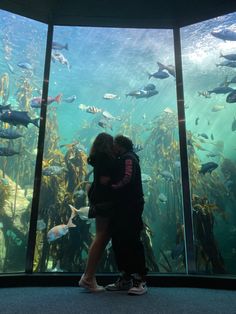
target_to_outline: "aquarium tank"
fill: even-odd
[[[187,209],[191,215],[194,265],[196,274],[217,275],[226,274],[235,275],[236,248],[234,243],[236,236],[235,206],[236,202],[236,159],[235,154],[236,108],[236,73],[236,31],[234,27],[235,13],[209,20],[180,29],[185,121],[187,164],[182,164],[179,130],[180,126],[177,91],[177,72],[173,29],[54,26],[50,55],[50,64],[45,63],[48,26],[38,22],[4,11],[0,11],[0,36],[1,40],[0,63],[0,273],[25,272],[29,234],[35,238],[32,272],[37,273],[83,273],[89,248],[95,234],[95,221],[87,216],[88,205],[87,186],[93,181],[92,168],[87,163],[88,154],[95,137],[103,131],[112,135],[123,134],[131,138],[140,161],[145,201],[143,217],[144,225],[142,236],[149,274],[188,274],[188,254],[185,235],[185,217],[182,173],[183,167],[188,167],[191,206]],[[33,211],[36,161],[40,162],[38,148],[43,98],[44,64],[50,68],[46,106],[46,126],[42,147],[43,153],[35,234],[30,233],[30,218]],[[108,243],[97,272],[111,274],[117,272],[111,244]]]

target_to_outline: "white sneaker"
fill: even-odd
[[[105,290],[112,291],[124,291],[129,290],[132,286],[132,279],[128,280],[124,279],[121,275],[121,277],[119,277],[117,281],[114,283],[110,284],[105,287],[107,289]]]
[[[95,278],[92,279],[94,280],[88,280],[86,279],[84,274],[83,274],[79,282],[79,286],[84,288],[91,292],[104,292],[105,290],[106,289],[102,286],[99,286],[97,283]]]
[[[146,282],[135,279],[133,279],[133,284],[132,288],[129,289],[128,292],[129,295],[142,295],[146,293],[147,293],[147,289]]]

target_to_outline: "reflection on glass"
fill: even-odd
[[[188,152],[192,201],[192,213],[193,217],[197,272],[209,274],[236,274],[235,264],[236,260],[235,238],[236,234],[236,218],[235,214],[236,196],[236,164],[235,151],[236,109],[235,104],[236,100],[235,93],[236,42],[235,13],[183,28],[181,32],[182,40],[182,51],[186,115],[188,138]]]
[[[87,164],[87,158],[91,144],[97,134],[104,131],[114,135],[121,133],[131,137],[141,161],[143,184],[145,195],[144,221],[146,226],[143,235],[148,269],[152,272],[185,272],[185,260],[183,226],[178,130],[175,85],[175,73],[173,49],[173,36],[171,30],[161,30],[61,27],[55,27],[52,51],[49,95],[50,99],[47,108],[47,123],[45,143],[36,246],[34,264],[34,271],[80,272],[84,270],[88,250],[95,231],[94,220],[88,220],[86,211],[88,203],[86,189],[87,183],[92,181],[91,170]],[[116,270],[111,244],[109,244],[98,268],[98,272],[112,272]],[[80,210],[77,214],[69,204]]]
[[[31,102],[32,98],[41,93],[43,69],[44,65],[46,34],[47,26],[31,20],[2,11],[0,11],[0,39],[2,48],[0,51],[0,271],[5,273],[10,272],[25,271],[25,260],[33,187],[35,164],[37,149],[39,114],[32,109]]]

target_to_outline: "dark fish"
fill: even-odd
[[[149,91],[151,91],[156,90],[156,86],[154,84],[150,83],[151,84],[146,84],[148,85],[144,86],[142,90]]]
[[[206,133],[202,133],[197,135],[200,136],[206,139],[209,139],[208,135]]]
[[[9,139],[16,139],[22,137],[24,136],[15,130],[13,129],[0,129],[0,138]]]
[[[107,128],[111,129],[112,131],[112,125],[105,119],[101,119],[98,123],[99,126],[106,129]]]
[[[209,94],[213,93],[218,94],[226,94],[231,92],[235,90],[234,89],[230,87],[226,86],[219,86],[221,87],[217,87],[212,90],[208,91]]]
[[[20,153],[10,148],[6,147],[0,147],[0,156],[12,156],[18,154]]]
[[[16,65],[23,69],[30,70],[32,71],[33,69],[32,65],[26,62],[20,62]]]
[[[201,165],[201,170],[200,168],[199,173],[201,173],[205,175],[207,172],[211,174],[211,172],[217,168],[218,166],[218,164],[214,162],[208,162],[206,163]]]
[[[176,73],[175,68],[173,65],[165,65],[159,62],[157,62],[157,63],[159,67],[159,71],[165,70],[171,75],[174,77],[176,77]]]
[[[214,136],[215,135],[211,134],[211,140],[214,140]]]
[[[42,98],[40,97],[35,97],[31,99],[30,104],[32,108],[41,108],[41,106]],[[60,103],[61,101],[62,94],[60,94],[55,97],[48,96],[47,103],[47,105],[49,105],[54,102]]]
[[[234,119],[232,123],[232,128],[231,126],[232,131],[236,131],[236,119],[234,116]]]
[[[135,97],[136,99],[143,98],[148,98],[153,96],[157,94],[158,94],[158,92],[154,84],[149,84],[145,86],[144,85],[143,89],[138,90],[130,92],[131,93],[126,94],[126,98],[128,96]]]
[[[7,104],[9,105],[0,105],[0,113],[2,113],[4,111],[12,109],[11,108],[11,104]]]
[[[150,80],[151,76],[152,77],[159,79],[165,79],[169,77],[169,74],[167,72],[160,70],[157,71],[157,72],[150,74],[152,73],[147,73]]]
[[[53,40],[52,45],[52,49],[59,50],[65,49],[68,50],[68,44],[67,43],[64,45],[57,42],[54,42]]]
[[[44,168],[42,172],[43,175],[46,176],[60,175],[61,174],[64,172],[66,172],[66,169],[64,167],[58,166],[51,166]]]
[[[232,61],[226,60],[228,61],[224,61],[218,64],[216,64],[217,68],[219,66],[223,66],[235,68],[236,66],[236,61]]]
[[[222,57],[228,60],[235,61],[236,61],[236,54],[230,54],[224,55],[221,53],[220,52],[220,57]]]
[[[198,116],[195,120],[195,125],[198,125],[199,118]]]
[[[22,125],[26,127],[28,127],[28,124],[31,123],[38,127],[39,127],[38,123],[39,123],[40,118],[32,119],[28,116],[28,112],[24,111],[13,111],[10,110],[6,111],[0,115],[0,120],[4,122],[8,123],[12,125]]]
[[[236,90],[233,90],[232,92],[227,95],[226,102],[229,103],[235,103],[236,101]]]
[[[222,29],[224,30],[216,31],[212,31],[211,34],[212,35],[217,38],[221,39],[225,41],[227,40],[230,41],[236,41],[236,32],[232,31],[228,29]]]

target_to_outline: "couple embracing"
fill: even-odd
[[[143,192],[141,178],[141,171],[139,163],[139,157],[134,153],[132,141],[127,136],[119,135],[114,138],[110,135],[106,133],[100,133],[93,142],[88,159],[88,163],[93,166],[94,179],[88,193],[90,207],[89,218],[95,218],[96,224],[96,235],[90,247],[85,271],[79,282],[79,286],[83,287],[92,292],[128,290],[128,294],[135,295],[141,295],[147,292],[145,277],[147,272],[143,245],[140,238],[143,226],[142,215],[144,204]],[[117,281],[104,287],[97,284],[95,274],[98,263],[110,239],[112,240],[112,246],[118,270],[121,274]]]

